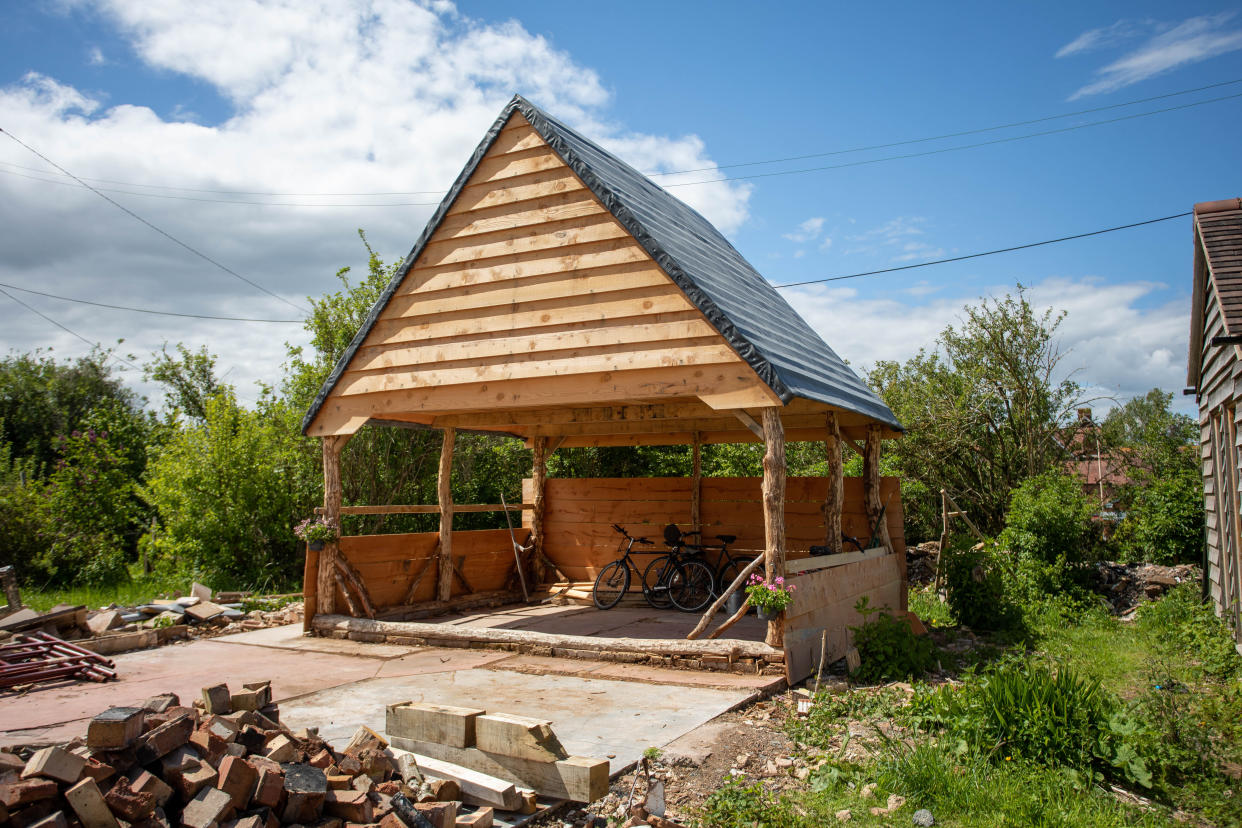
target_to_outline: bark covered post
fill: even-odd
[[[838,419],[835,410],[826,413],[826,427],[825,448],[827,463],[827,493],[822,507],[825,529],[825,544],[830,555],[842,552],[843,464],[842,449]]]
[[[762,424],[766,451],[762,462],[763,471],[762,492],[765,529],[765,562],[766,576],[770,580],[783,576],[785,571],[785,520],[784,509],[786,490],[785,439],[779,408],[763,408],[762,413]],[[783,640],[782,617],[768,622],[766,641],[772,647],[782,646]]]
[[[451,492],[451,482],[452,462],[455,440],[455,428],[446,428],[443,432],[443,440],[437,480],[438,503],[440,508],[439,553],[437,579],[437,600],[446,601],[450,600],[453,581],[452,536],[453,503]]]
[[[870,529],[876,531],[873,540],[877,540],[892,551],[892,544],[887,525],[887,514],[884,515],[884,521],[880,520],[884,505],[881,499],[880,488],[880,467],[881,425],[871,424],[867,426],[866,442],[864,447],[863,468],[864,504]]]
[[[531,530],[534,551],[530,558],[532,565],[532,575],[536,585],[544,583],[547,579],[546,568],[543,563],[544,557],[544,534],[546,481],[547,477],[548,441],[547,436],[537,436],[533,442],[532,487],[533,491],[532,503]]]
[[[701,527],[701,502],[702,480],[701,447],[701,432],[695,430],[693,434],[692,451],[692,468],[690,514],[691,524],[691,531],[699,531]]]
[[[347,434],[322,437],[323,470],[324,474],[324,498],[323,519],[340,531],[340,512],[342,500],[342,485],[340,471],[340,457],[343,447],[349,438]],[[340,549],[337,541],[324,545],[318,556],[318,570],[315,613],[320,614],[335,614],[336,560]]]

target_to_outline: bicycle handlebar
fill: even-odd
[[[618,524],[612,524],[612,528],[626,538],[635,543],[646,545],[654,545],[654,542],[644,537],[636,537],[630,536],[624,528]]]

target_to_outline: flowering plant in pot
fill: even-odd
[[[750,578],[746,589],[750,605],[756,607],[759,617],[764,620],[770,620],[786,609],[792,600],[792,593],[796,587],[792,584],[786,584],[784,577],[779,576],[770,581],[757,574],[752,574]]]
[[[306,542],[312,550],[321,550],[325,544],[332,543],[338,539],[339,533],[336,527],[325,519],[320,517],[306,519],[296,526],[294,530],[295,535]]]

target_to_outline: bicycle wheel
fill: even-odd
[[[669,586],[668,581],[674,570],[674,564],[671,557],[666,554],[653,559],[644,570],[643,577],[643,593],[645,600],[655,609],[666,609],[672,606],[672,602],[669,596]]]
[[[610,563],[600,572],[595,581],[592,593],[592,598],[595,605],[602,610],[610,609],[618,604],[630,586],[631,575],[629,569],[621,559]]]
[[[691,560],[680,563],[669,582],[669,596],[675,607],[686,612],[695,612],[703,609],[713,600],[715,587],[714,577],[711,568],[704,562],[697,560]]]
[[[733,559],[725,562],[716,575],[716,588],[714,593],[718,596],[729,587],[750,561],[743,559]],[[752,572],[763,578],[764,570],[761,564]],[[741,589],[745,590],[747,584],[743,583]]]

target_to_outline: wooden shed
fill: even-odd
[[[830,659],[845,653],[856,600],[867,594],[874,605],[905,611],[905,560],[898,481],[879,475],[880,441],[902,433],[893,413],[705,218],[623,162],[518,96],[504,107],[321,390],[304,421],[305,434],[323,439],[326,514],[439,513],[439,533],[346,537],[307,558],[307,625],[323,634],[371,639],[448,640],[446,625],[415,620],[467,606],[523,599],[518,585],[537,587],[539,595],[584,596],[599,569],[616,556],[611,523],[657,537],[663,524],[737,535],[736,546],[761,554],[770,577],[785,573],[799,588],[792,606],[753,641],[739,637],[660,641],[576,636],[549,638],[528,630],[473,626],[464,634],[480,645],[603,653],[625,660],[675,659],[806,676],[826,644]],[[342,505],[338,456],[350,435],[365,426],[442,429],[444,436],[438,504]],[[533,449],[534,463],[522,495],[520,573],[508,531],[453,531],[453,513],[502,509],[499,504],[453,504],[449,486],[455,433],[472,430],[521,438]],[[693,445],[694,476],[640,480],[547,479],[547,458],[563,446]],[[763,478],[703,478],[698,448],[707,443],[764,443]],[[827,477],[785,479],[785,441],[816,441],[825,446]],[[863,478],[842,479],[844,448],[864,456]],[[842,533],[876,540],[865,552],[842,553]],[[825,545],[829,554],[810,557],[811,545]]]
[[[1207,564],[1205,571],[1208,591],[1218,614],[1229,620],[1242,650],[1242,536],[1240,532],[1240,487],[1239,404],[1242,400],[1242,198],[1196,204],[1194,210],[1194,273],[1188,373],[1188,385],[1195,390],[1199,408],[1207,533]]]

